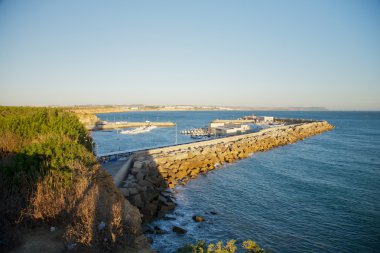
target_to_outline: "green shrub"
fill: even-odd
[[[251,240],[247,240],[242,243],[242,247],[247,251],[245,252],[252,253],[265,253],[266,251],[260,247],[257,243]]]
[[[33,180],[52,171],[57,175],[62,174],[60,178],[66,178],[63,181],[67,183],[70,177],[71,169],[73,163],[81,164],[85,166],[88,166],[96,162],[92,152],[92,140],[87,131],[74,114],[57,108],[15,107],[7,107],[1,106],[0,112],[0,175],[13,186],[19,184],[27,178]]]
[[[207,251],[207,246],[205,242],[206,241],[198,241],[197,243],[193,245],[191,244],[186,245],[178,249],[177,248],[177,253],[206,253]]]
[[[219,242],[215,244],[211,244],[207,245],[205,241],[199,241],[195,244],[189,244],[182,247],[177,250],[177,253],[234,253],[238,249],[236,245],[235,246],[236,241],[234,240],[230,240],[224,246],[222,241],[219,241]],[[251,240],[247,240],[242,243],[242,249],[243,249],[248,253],[265,253],[266,251],[260,247],[257,243]]]

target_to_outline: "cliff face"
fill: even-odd
[[[280,146],[296,142],[297,141],[335,128],[326,122],[314,122],[267,129],[256,133],[219,139],[152,150],[135,154],[133,166],[127,171],[126,178],[122,185],[121,190],[128,200],[134,205],[138,207],[144,216],[143,220],[148,221],[157,216],[163,216],[165,212],[175,207],[175,201],[170,191],[165,189],[172,188],[179,184],[184,184],[189,180],[197,177],[198,175],[217,168],[222,164],[231,162],[247,157],[254,152],[265,151]]]
[[[0,145],[0,252],[10,250],[26,244],[23,234],[33,234],[35,230],[40,228],[48,234],[53,233],[58,245],[65,248],[79,251],[106,252],[133,244],[134,239],[141,235],[141,217],[138,209],[130,204],[115,186],[111,176],[98,165],[92,151],[91,139],[83,126],[73,114],[58,109],[44,108],[0,107]],[[38,250],[42,252],[50,252],[43,246],[49,242],[42,241]],[[44,234],[41,238],[51,238]],[[36,250],[25,250],[30,253]]]
[[[98,122],[100,122],[100,120],[95,114],[85,113],[81,113],[75,112],[75,113],[79,119],[80,122],[84,125],[86,129],[91,130],[91,129],[95,129]]]
[[[71,107],[65,108],[65,109],[78,114],[95,114],[108,113],[123,112],[128,111],[125,107],[119,106],[78,106],[76,107]]]

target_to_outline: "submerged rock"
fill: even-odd
[[[154,233],[157,234],[167,234],[168,232],[164,230],[157,226],[155,226],[154,229]]]
[[[155,234],[159,235],[168,234],[168,232],[164,230],[160,230],[162,229],[158,230],[155,230]]]
[[[173,226],[172,231],[177,233],[178,234],[183,234],[187,233],[187,230],[186,230],[182,228],[177,226]]]
[[[192,218],[195,222],[202,222],[206,220],[203,218],[203,217],[194,215]]]

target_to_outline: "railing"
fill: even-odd
[[[137,151],[130,152],[132,151],[117,151],[119,152],[114,152],[105,154],[97,155],[97,158],[98,162],[104,163],[112,161],[116,161],[122,158],[125,159],[126,159],[132,155],[132,154]]]

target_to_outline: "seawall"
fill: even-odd
[[[179,184],[184,184],[189,180],[195,178],[200,174],[206,173],[217,168],[222,164],[231,162],[248,157],[251,153],[269,150],[276,147],[286,145],[323,132],[333,129],[334,127],[325,121],[321,122],[315,122],[289,125],[285,126],[266,129],[256,133],[241,135],[193,143],[143,151],[134,153],[133,157],[129,161],[128,166],[124,166],[123,173],[120,173],[119,178],[123,178],[119,185],[120,189],[128,200],[134,205],[139,208],[143,216],[143,221],[149,221],[156,216],[163,217],[167,211],[175,208],[175,200],[170,189]]]

